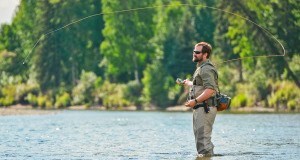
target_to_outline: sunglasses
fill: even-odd
[[[201,51],[194,50],[193,53],[197,54],[204,53]]]

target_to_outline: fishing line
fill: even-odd
[[[267,33],[267,36],[272,38],[279,44],[283,51],[283,54],[275,54],[267,55],[255,56],[241,57],[239,58],[226,60],[221,62],[222,63],[234,61],[241,60],[248,58],[257,58],[274,57],[285,56],[286,52],[284,47],[280,41],[271,33],[266,29],[253,21],[238,14],[228,11],[222,9],[204,5],[196,4],[178,4],[174,5],[164,5],[148,7],[144,7],[138,8],[128,9],[103,13],[94,14],[74,21],[63,26],[59,28],[53,30],[41,35],[32,48],[30,52],[26,55],[24,59],[23,64],[25,64],[28,58],[41,40],[45,39],[49,35],[59,31],[72,25],[80,22],[93,17],[98,16],[112,14],[123,13],[127,12],[145,10],[149,9],[153,9],[161,7],[178,6],[190,6],[195,7],[199,6],[204,8],[208,8],[214,10],[220,11],[225,13],[230,14],[243,19],[253,24],[261,29],[266,33]]]

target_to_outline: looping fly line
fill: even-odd
[[[233,61],[240,60],[248,58],[255,58],[274,57],[285,56],[286,52],[284,47],[277,38],[266,29],[262,27],[258,24],[242,16],[232,12],[217,8],[209,6],[197,4],[179,4],[175,5],[162,5],[158,6],[146,7],[130,9],[109,12],[103,13],[94,14],[74,21],[63,26],[54,30],[48,32],[42,35],[36,42],[29,53],[26,55],[24,60],[23,63],[24,65],[27,60],[29,56],[33,51],[40,41],[45,38],[49,35],[54,33],[58,31],[68,27],[72,25],[80,22],[93,17],[98,16],[110,14],[124,13],[127,12],[144,10],[157,8],[161,7],[176,6],[190,6],[195,7],[199,6],[204,8],[208,8],[210,9],[219,11],[236,16],[245,20],[253,24],[261,29],[266,33],[272,37],[281,47],[283,51],[283,54],[274,54],[270,55],[252,56],[244,57],[233,59],[227,60],[220,62],[223,63]]]

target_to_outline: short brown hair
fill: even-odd
[[[203,53],[207,53],[207,58],[209,58],[212,51],[212,48],[210,44],[206,42],[200,42],[195,45],[196,46],[202,46],[202,51]]]

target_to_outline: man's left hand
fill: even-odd
[[[196,103],[194,99],[187,101],[185,104],[186,107],[193,107],[197,104]]]

